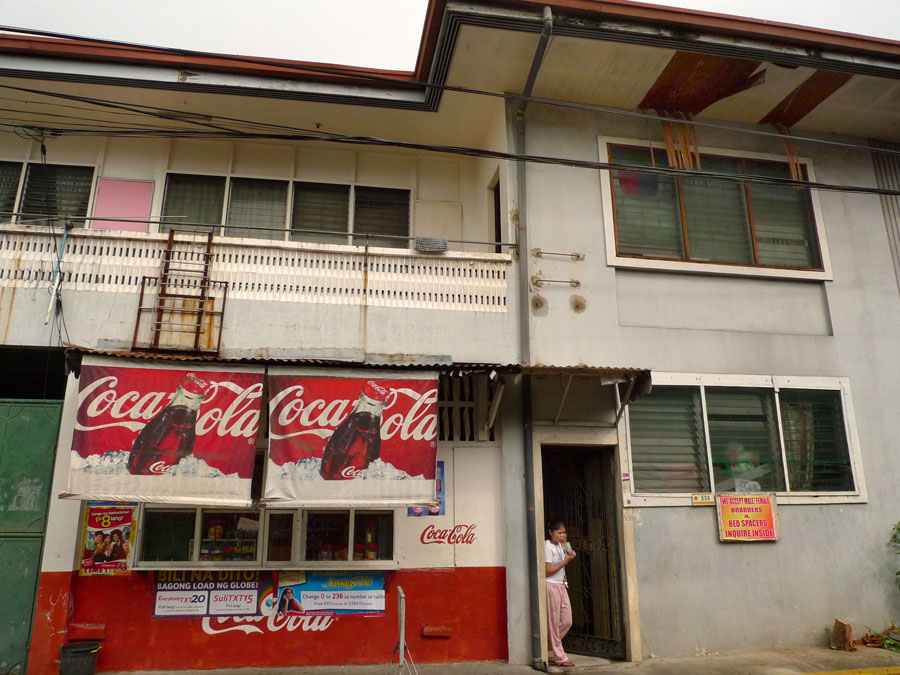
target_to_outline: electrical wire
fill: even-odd
[[[103,217],[86,217],[75,219],[79,221],[122,222],[163,225],[173,229],[195,229],[199,235],[211,231],[232,229],[271,232],[277,232],[282,235],[287,233],[306,234],[339,235],[346,238],[351,236],[355,239],[383,239],[415,241],[418,237],[405,235],[373,234],[369,235],[360,233],[338,232],[331,230],[292,227],[288,230],[262,226],[200,223],[178,220],[173,222],[173,218],[182,218],[178,216],[167,216],[161,219],[107,216]],[[24,224],[46,220],[48,216],[42,215],[38,217],[31,213],[8,211],[0,211],[0,217],[5,216],[16,217],[16,224]],[[447,243],[515,247],[516,243],[462,239],[447,239]],[[58,220],[65,220],[68,216],[56,214],[50,216]],[[275,242],[283,240],[275,238]]]
[[[216,138],[294,141],[327,141],[337,143],[391,147],[503,160],[555,165],[598,170],[618,170],[649,174],[729,180],[747,183],[762,183],[822,190],[891,196],[900,196],[900,190],[823,183],[743,174],[726,174],[661,167],[641,167],[605,162],[599,162],[503,152],[463,146],[450,146],[390,140],[367,136],[355,136],[278,124],[256,123],[263,127],[300,132],[287,134],[256,133],[244,132],[223,125],[185,117],[183,121],[209,130],[201,137]],[[175,110],[114,101],[0,84],[1,88],[92,104],[100,107],[124,110],[169,120],[172,113],[183,114]],[[187,133],[193,136],[196,132],[172,132],[165,128],[138,132],[85,129],[41,128],[32,133],[45,133],[50,130],[53,134],[134,136],[145,135],[179,137]],[[253,124],[253,121],[227,117],[215,118]],[[879,151],[883,149],[858,146],[868,152]],[[900,154],[897,150],[887,149],[893,154]]]
[[[123,128],[135,128],[139,129],[148,128],[155,128],[144,122],[129,122],[116,120],[112,122],[108,120],[84,116],[69,115],[60,113],[53,113],[44,111],[40,112],[36,112],[14,108],[8,108],[0,107],[0,113],[17,113],[29,116],[26,118],[12,118],[0,116],[0,119],[15,120],[22,122],[29,122],[33,124],[40,124],[43,118],[56,118],[60,120],[71,120],[81,122],[96,122],[106,124],[104,125],[114,124]]]
[[[672,121],[667,117],[653,112],[629,110],[610,106],[575,102],[536,96],[530,96],[444,84],[417,81],[400,77],[317,64],[306,64],[261,57],[251,57],[137,43],[101,38],[93,38],[57,32],[0,25],[0,31],[55,38],[55,39],[84,41],[116,47],[135,49],[196,58],[210,58],[232,62],[291,70],[302,73],[338,76],[349,81],[362,80],[415,89],[428,89],[499,98],[506,100],[648,119],[658,121]],[[783,140],[785,136],[779,132],[749,128],[720,123],[694,120],[680,120],[680,122],[696,127],[716,129],[742,134],[758,135]],[[791,135],[792,142],[807,142],[868,151],[881,154],[900,155],[900,150],[889,148],[874,148],[866,145],[806,136]]]
[[[900,190],[809,181],[749,174],[720,173],[691,169],[680,169],[668,167],[650,167],[610,162],[599,162],[538,155],[512,153],[464,146],[451,146],[390,140],[367,136],[352,136],[330,132],[316,132],[312,135],[303,134],[252,134],[244,132],[232,131],[223,135],[203,134],[204,138],[223,138],[243,140],[318,141],[326,140],[333,143],[398,148],[482,158],[513,161],[596,170],[619,171],[651,175],[699,179],[722,180],[746,184],[762,184],[825,191],[892,196],[900,196]]]

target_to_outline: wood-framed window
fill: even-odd
[[[407,248],[410,232],[411,190],[355,185],[177,173],[167,174],[163,203],[161,232],[171,228],[219,231],[226,236],[339,244],[370,245],[393,248]]]
[[[382,568],[395,566],[395,513],[393,509],[234,509],[216,507],[170,506],[146,504],[142,507],[138,532],[137,567],[146,569],[169,568],[238,567],[244,568],[371,567]]]
[[[776,184],[744,183],[726,178],[658,175],[640,172],[641,167],[669,167],[665,149],[621,143],[601,144],[610,163],[635,167],[634,171],[623,169],[607,172],[614,261],[633,261],[632,266],[653,266],[654,261],[666,269],[689,269],[700,271],[751,271],[768,272],[773,276],[793,276],[821,278],[826,269],[826,257],[813,199],[810,190]],[[729,156],[712,152],[700,152],[700,165],[703,172],[727,175],[746,175],[791,179],[790,165],[786,162],[753,156]],[[808,166],[803,164],[804,175],[808,175]]]

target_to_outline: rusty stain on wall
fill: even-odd
[[[8,337],[12,321],[12,317],[16,296],[17,288],[14,286],[8,287],[0,288],[0,312],[6,307],[6,318],[3,337],[3,344],[8,344]],[[17,254],[13,260],[12,270],[18,270],[21,266],[21,254]],[[12,278],[16,278],[17,274],[11,274]]]

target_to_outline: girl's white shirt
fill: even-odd
[[[563,548],[561,544],[554,544],[549,540],[545,540],[545,562],[555,565],[565,560],[566,556]],[[551,575],[547,575],[546,580],[548,583],[565,584],[565,567],[561,567],[557,572]]]

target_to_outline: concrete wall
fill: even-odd
[[[412,193],[411,232],[412,236],[430,236],[491,242],[495,236],[485,194],[490,176],[498,171],[499,162],[474,160],[451,155],[370,149],[355,150],[323,145],[219,141],[188,139],[167,139],[64,137],[46,139],[47,163],[97,166],[99,178],[154,181],[154,194],[151,218],[157,220],[161,211],[166,172],[194,173],[271,179],[347,183],[371,186],[409,189]],[[40,144],[9,135],[0,140],[0,161],[40,161]],[[492,121],[502,135],[502,117]],[[454,244],[451,250],[463,250],[462,244]],[[157,231],[157,225],[150,225],[150,232]]]
[[[227,305],[220,353],[227,358],[301,358],[361,361],[370,355],[387,360],[440,357],[440,361],[503,363],[514,361],[516,356],[511,313],[461,312],[411,308],[364,307],[305,303],[271,302],[230,299]],[[63,342],[88,348],[106,350],[127,350],[131,348],[138,302],[138,293],[109,293],[63,290],[63,301],[66,327]],[[0,306],[0,334],[6,335],[3,344],[27,346],[57,344],[56,327],[43,325],[49,299],[46,289],[16,289],[13,303]]]
[[[900,423],[893,409],[899,398],[897,336],[900,332],[900,309],[879,197],[823,192],[817,195],[834,280],[805,281],[620,269],[607,265],[600,171],[528,165],[528,221],[532,247],[585,253],[585,262],[533,257],[531,273],[560,279],[577,278],[583,286],[548,285],[531,291],[545,298],[544,308],[530,314],[534,363],[645,367],[658,371],[694,373],[842,376],[850,379],[869,503],[781,505],[781,540],[774,544],[719,544],[714,509],[646,506],[628,511],[633,523],[642,643],[645,658],[823,642],[825,629],[837,616],[852,622],[855,634],[865,626],[878,627],[899,615],[900,601],[894,581],[895,560],[885,543],[897,514],[894,439],[900,437]],[[528,153],[598,161],[598,136],[630,138],[640,144],[660,133],[651,123],[532,106],[528,112]],[[865,152],[807,144],[799,147],[800,155],[810,159],[817,181],[875,186],[871,157]],[[778,140],[697,129],[700,146],[784,155]],[[585,311],[572,311],[572,295],[585,297]]]
[[[490,180],[500,172],[499,163],[435,154],[353,150],[337,147],[180,139],[61,138],[47,140],[47,163],[75,163],[96,166],[98,178],[145,181],[153,184],[151,220],[160,218],[167,171],[345,183],[409,189],[412,193],[411,234],[418,236],[443,237],[453,240],[493,241],[493,211],[489,190]],[[222,354],[228,357],[362,359],[366,354],[440,357],[459,362],[512,362],[515,358],[513,311],[455,311],[398,303],[396,307],[362,306],[358,303],[328,304],[243,299],[232,294],[228,300],[221,342]],[[126,349],[131,347],[138,297],[134,286],[112,292],[97,292],[64,282],[62,289],[67,334],[61,337],[67,343],[102,349]],[[47,288],[33,286],[8,289],[0,299],[0,343],[14,345],[44,345],[59,338],[58,332],[42,324],[47,312]],[[9,135],[0,141],[0,160],[39,160],[39,145]],[[460,291],[447,285],[447,278],[423,280],[421,290]],[[493,245],[450,243],[450,251],[494,251]],[[360,253],[361,248],[318,246],[322,254]],[[270,271],[245,265],[240,269],[242,281],[253,281],[256,274]],[[41,269],[52,270],[56,261],[52,252],[40,261]],[[77,264],[69,251],[63,259],[63,271]],[[465,253],[459,260],[460,271],[466,266]],[[159,226],[151,222],[149,232],[156,232]],[[512,264],[504,268],[514,275]],[[45,235],[46,227],[34,230]],[[102,272],[102,259],[95,271]]]

